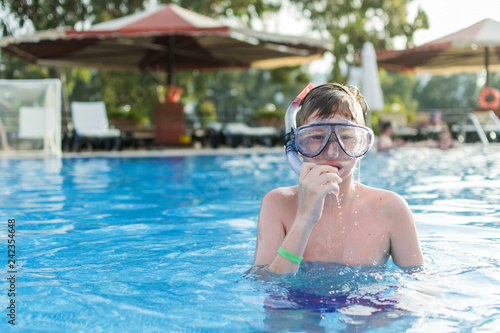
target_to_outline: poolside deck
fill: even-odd
[[[79,152],[62,152],[62,158],[69,158],[104,157],[124,157],[131,158],[135,157],[139,158],[144,157],[159,157],[182,156],[222,155],[250,154],[283,153],[284,156],[284,148],[280,146],[270,147],[240,147],[236,148],[222,147],[216,149],[210,148],[200,148],[194,147],[154,149],[134,149],[117,151],[115,150],[110,151],[102,150],[85,151]],[[50,155],[40,150],[11,150],[9,151],[0,151],[0,158],[44,158]]]

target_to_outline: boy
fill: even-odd
[[[305,160],[299,172],[299,185],[271,190],[263,199],[259,216],[257,242],[254,265],[267,265],[269,270],[276,273],[297,272],[302,260],[338,263],[351,266],[384,264],[391,255],[394,263],[402,267],[419,266],[424,262],[411,212],[405,200],[393,192],[368,187],[352,180],[357,160],[370,148],[369,142],[373,142],[373,132],[365,126],[362,111],[363,98],[357,90],[338,84],[326,84],[313,89],[301,100],[298,122],[299,127],[292,133],[295,146]]]

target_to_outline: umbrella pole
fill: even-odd
[[[486,77],[486,87],[489,87],[491,82],[490,81],[489,64],[489,48],[487,45],[485,48],[485,59]]]
[[[166,79],[167,89],[169,88],[168,87],[172,86],[173,77],[172,70],[173,56],[173,52],[172,47],[173,49],[173,43],[172,36],[167,36],[167,40],[166,61]]]

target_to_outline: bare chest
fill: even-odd
[[[304,260],[307,261],[335,262],[352,266],[367,265],[375,265],[385,263],[389,257],[390,249],[390,239],[389,231],[384,222],[369,214],[355,211],[345,211],[341,214],[337,213],[333,214],[324,214],[321,219],[317,222],[310,235],[304,254]]]

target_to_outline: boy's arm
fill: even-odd
[[[254,260],[254,265],[268,265],[269,270],[279,274],[283,273],[298,272],[299,264],[293,262],[283,257],[277,253],[278,248],[281,246],[290,252],[299,256],[303,255],[312,227],[302,223],[293,223],[290,229],[286,234],[284,225],[282,221],[283,213],[287,206],[282,204],[282,195],[277,188],[267,194],[263,199],[259,218],[257,236],[257,242]]]
[[[254,260],[254,265],[269,265],[277,254],[277,251],[285,236],[285,231],[280,212],[281,212],[281,194],[279,189],[274,189],[265,195],[262,201],[258,222],[257,239]]]
[[[391,223],[390,237],[391,243],[391,255],[394,263],[400,267],[410,267],[424,265],[424,260],[418,238],[417,232],[411,211],[406,201],[398,195],[394,195],[394,198],[391,198],[392,209],[390,209],[392,215],[390,219]]]
[[[287,233],[282,218],[290,212],[290,197],[287,205],[285,202],[283,189],[276,189],[271,191],[264,197],[259,218],[257,243],[254,264],[259,265],[269,265],[269,270],[276,273],[297,272],[300,265],[276,253],[280,246],[286,251],[301,258],[305,251],[306,246],[313,227],[321,216],[325,197],[329,192],[338,195],[341,179],[338,174],[338,168],[327,165],[317,165],[313,163],[304,163],[299,177],[298,198],[295,217]]]

